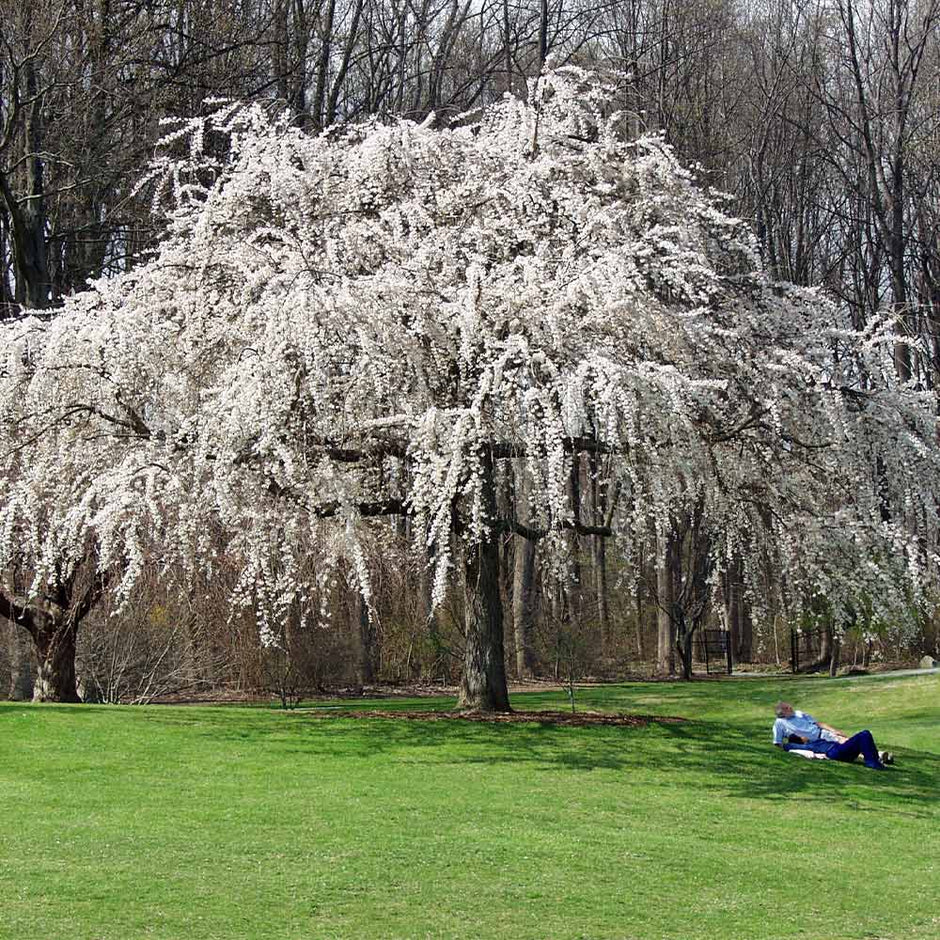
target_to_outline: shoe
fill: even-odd
[[[879,752],[879,757],[882,763],[886,765],[890,765],[895,763],[895,756],[893,752],[887,751]]]
[[[882,761],[874,762],[868,762],[866,761],[864,765],[870,769],[879,770],[887,770],[886,766]]]

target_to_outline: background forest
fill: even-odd
[[[631,116],[633,136],[659,130],[701,182],[729,193],[727,211],[751,224],[771,278],[825,287],[858,329],[888,310],[909,342],[896,345],[896,374],[924,390],[937,387],[940,350],[940,0],[824,0],[754,3],[719,0],[575,2],[399,2],[383,0],[36,0],[0,0],[0,317],[15,318],[25,309],[54,311],[63,298],[146,257],[163,233],[142,179],[169,118],[199,117],[213,98],[259,101],[288,112],[298,128],[313,134],[344,123],[398,115],[442,125],[510,94],[521,95],[543,66],[573,64],[617,75],[618,105]],[[109,701],[142,701],[171,692],[268,689],[288,700],[305,689],[394,681],[455,682],[460,669],[462,597],[455,593],[432,613],[428,560],[414,551],[405,518],[382,523],[381,551],[371,558],[373,616],[349,578],[324,582],[316,602],[329,613],[330,629],[293,630],[288,622],[277,645],[262,647],[253,617],[230,612],[225,574],[179,591],[155,569],[142,578],[132,601],[113,618],[106,602],[83,626],[77,655],[84,696]],[[919,611],[917,633],[867,617],[863,602],[850,622],[834,620],[824,597],[809,598],[798,620],[768,607],[766,584],[748,583],[742,566],[700,577],[693,525],[665,546],[632,547],[632,564],[601,536],[571,534],[565,571],[542,563],[537,541],[507,531],[501,544],[508,667],[518,677],[675,671],[676,605],[701,623],[729,628],[736,662],[788,663],[792,627],[821,631],[811,659],[827,667],[940,652],[932,612]],[[0,658],[0,694],[28,698],[33,682],[26,634],[4,622]],[[584,519],[603,529],[609,496],[596,484],[596,455],[584,454],[576,462],[568,485]],[[509,477],[496,480],[501,512],[527,522]]]

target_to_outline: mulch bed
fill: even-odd
[[[534,723],[550,725],[585,727],[590,726],[620,726],[637,727],[656,723],[671,724],[685,722],[685,718],[673,716],[656,716],[609,714],[592,712],[528,711],[501,713],[462,712],[423,710],[359,710],[312,708],[306,714],[319,718],[351,718],[364,719],[375,718],[423,721],[466,721],[490,723]]]

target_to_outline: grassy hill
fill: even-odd
[[[900,678],[812,679],[745,679],[687,684],[631,684],[580,690],[579,709],[687,717],[684,723],[587,727],[324,717],[330,710],[223,707],[93,707],[0,705],[0,938],[127,940],[133,938],[494,937],[819,939],[940,937],[940,678],[933,675]],[[879,743],[897,750],[898,764],[885,772],[786,755],[769,744],[773,702],[782,697],[847,731],[870,727]],[[564,708],[562,694],[516,695],[516,709]],[[444,701],[379,703],[384,708],[441,707]]]

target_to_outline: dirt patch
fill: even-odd
[[[593,712],[529,711],[501,713],[460,712],[448,711],[420,710],[320,709],[309,709],[308,715],[319,718],[389,719],[423,721],[466,721],[488,723],[532,723],[583,727],[594,726],[620,726],[637,727],[656,723],[663,724],[681,723],[688,719],[675,716],[656,716],[609,714]]]

